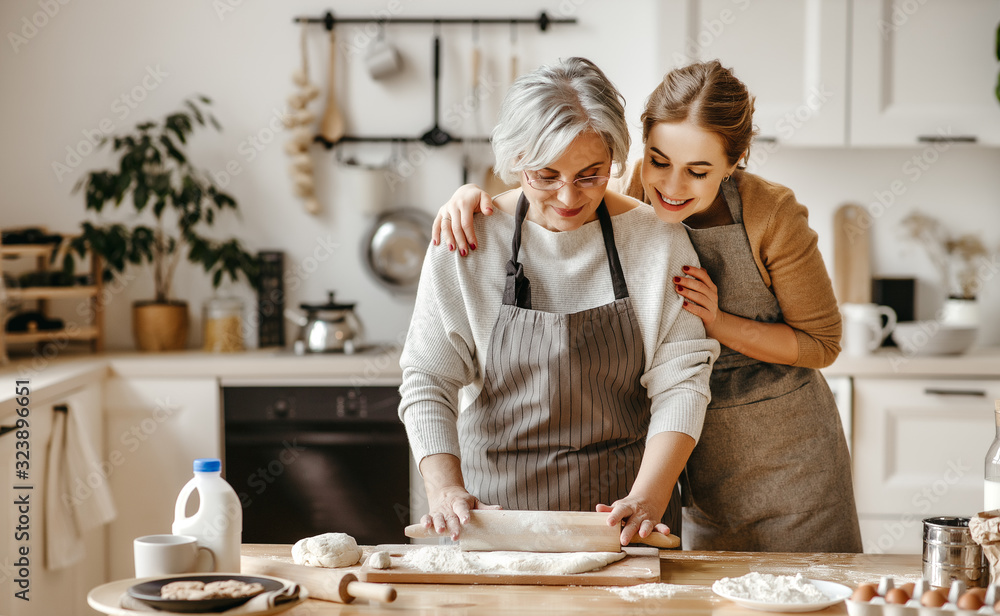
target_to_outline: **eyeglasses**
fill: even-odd
[[[532,188],[542,191],[556,191],[562,188],[567,182],[561,179],[531,178],[524,172],[525,179]],[[590,189],[605,185],[609,180],[611,176],[588,176],[573,180],[572,184],[579,189]]]

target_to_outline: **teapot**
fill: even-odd
[[[293,347],[295,354],[335,352],[351,354],[360,349],[363,343],[364,329],[354,310],[355,303],[339,303],[335,301],[334,292],[329,291],[327,304],[301,304],[300,308],[307,313],[304,317],[291,311],[285,310],[285,317],[299,325],[301,329]]]

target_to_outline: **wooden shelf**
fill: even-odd
[[[53,252],[57,246],[53,244],[24,244],[16,245],[0,245],[0,256],[47,256]]]
[[[26,300],[82,298],[93,297],[97,295],[98,291],[97,287],[93,285],[78,285],[76,286],[42,287],[44,286],[20,288],[11,288],[7,289],[8,298]]]
[[[65,330],[59,330],[32,332],[5,332],[7,344],[34,343],[58,339],[79,340],[92,340],[97,339],[100,335],[100,329],[96,326],[85,326],[74,329],[72,332]]]

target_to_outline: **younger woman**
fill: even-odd
[[[807,210],[797,202],[791,190],[743,170],[752,138],[754,100],[732,72],[716,61],[693,64],[670,72],[650,96],[642,116],[643,158],[634,168],[623,192],[652,206],[661,220],[685,225],[702,267],[686,266],[683,275],[650,284],[669,284],[684,300],[684,308],[702,319],[708,335],[723,344],[711,378],[711,399],[701,437],[681,479],[685,510],[682,532],[687,550],[858,552],[862,549],[853,492],[848,449],[832,393],[817,369],[831,364],[840,351],[841,320],[829,277],[817,246],[817,234],[808,227]],[[476,247],[471,221],[474,210],[492,213],[492,201],[475,186],[462,187],[437,216],[434,236],[465,254]]]

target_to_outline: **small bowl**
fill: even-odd
[[[946,325],[937,321],[899,322],[891,334],[893,339],[904,353],[911,355],[951,355],[965,353],[974,342],[978,331],[978,327],[966,326]]]

